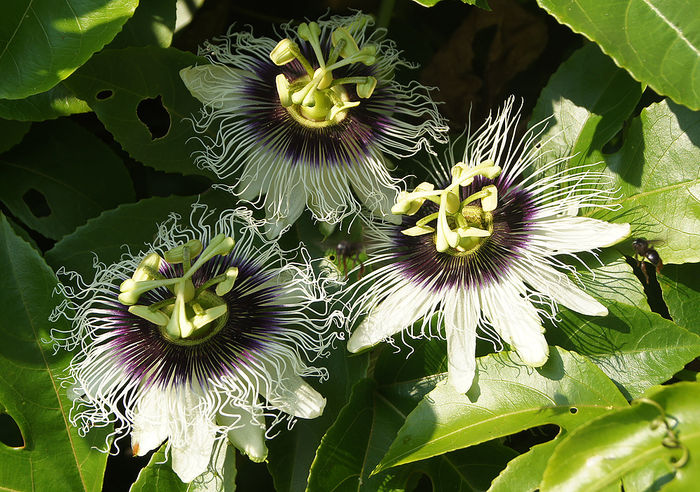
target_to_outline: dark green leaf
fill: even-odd
[[[51,0],[16,0],[4,3],[0,24],[0,98],[9,99],[19,99],[48,90],[67,77],[97,51],[111,41],[132,14],[139,0],[123,0],[115,3],[102,0],[69,0],[58,2]]]
[[[681,265],[667,265],[657,277],[663,293],[663,297],[672,318],[677,324],[691,331],[696,334],[700,335],[700,298],[700,263],[689,264]]]
[[[153,491],[186,492],[188,488],[188,484],[182,482],[177,475],[172,469],[170,461],[165,452],[167,445],[163,444],[158,450],[154,452],[147,466],[141,469],[137,478],[130,488],[130,492],[149,492]]]
[[[108,130],[131,156],[149,166],[167,172],[213,175],[194,166],[191,154],[197,147],[191,122],[185,119],[200,111],[201,105],[189,92],[180,80],[179,69],[197,63],[200,59],[193,54],[170,48],[143,47],[114,50],[106,50],[96,55],[64,83],[88,103]]]
[[[629,0],[614,2],[599,0],[538,0],[539,4],[559,21],[599,44],[604,52],[612,57],[618,65],[624,67],[637,79],[651,86],[655,91],[691,108],[700,110],[700,31],[697,20],[697,4],[695,0],[680,0],[653,3],[647,0]]]
[[[53,356],[53,347],[45,342],[51,328],[69,330],[67,320],[49,324],[48,316],[59,299],[52,294],[57,281],[52,271],[33,248],[15,235],[5,218],[0,216],[0,287],[3,293],[3,314],[0,330],[3,342],[0,346],[0,411],[9,414],[20,427],[25,445],[17,448],[0,445],[0,489],[22,491],[48,490],[57,491],[97,491],[101,489],[107,454],[94,450],[92,446],[106,447],[106,429],[92,431],[83,439],[69,423],[69,413],[72,403],[67,397],[60,380],[72,355],[63,351]]]
[[[477,359],[477,378],[474,385],[466,395],[458,394],[447,384],[440,384],[423,399],[408,417],[389,450],[375,470],[380,471],[399,464],[408,463],[477,444],[539,425],[552,423],[569,430],[594,417],[609,412],[612,408],[627,406],[627,401],[612,383],[593,363],[578,355],[552,346],[548,362],[542,368],[535,370],[522,365],[513,353],[499,353]]]
[[[0,134],[2,137],[0,140],[0,153],[5,152],[20,142],[29,130],[31,125],[29,122],[16,121],[8,120],[0,118]]]
[[[693,112],[681,106],[664,101],[644,109],[639,118],[634,119],[626,132],[623,146],[617,153],[604,156],[608,169],[615,181],[613,187],[619,187],[621,210],[615,211],[598,210],[592,215],[609,221],[631,223],[633,236],[662,241],[655,246],[665,263],[700,262],[700,250],[697,246],[700,235],[700,178],[697,164],[700,160],[700,112]]]
[[[545,472],[541,488],[542,492],[557,491],[592,491],[613,483],[630,473],[640,470],[654,470],[657,474],[651,483],[662,484],[670,482],[663,490],[693,490],[700,476],[700,469],[693,458],[700,449],[700,421],[697,417],[700,407],[700,383],[679,383],[671,386],[655,388],[648,393],[646,398],[629,408],[622,409],[594,420],[570,433],[555,450]],[[688,453],[689,460],[683,464],[684,452]]]
[[[553,157],[572,156],[571,165],[576,165],[583,161],[593,149],[600,149],[619,131],[639,100],[642,90],[641,84],[633,80],[627,72],[617,67],[611,59],[603,54],[595,44],[590,43],[577,51],[565,62],[557,70],[541,93],[531,119],[531,123],[537,123],[551,117],[547,124],[547,131],[541,136],[540,141],[545,142],[543,151],[550,151]]]
[[[88,105],[83,101],[77,98],[62,82],[47,91],[18,100],[0,99],[0,117],[17,120],[26,121],[42,121],[78,113],[83,113],[91,111]]]
[[[122,30],[110,44],[108,48],[123,48],[131,46],[154,46],[169,47],[172,41],[176,20],[176,0],[149,0],[140,2],[133,16],[127,21]]]
[[[0,171],[3,175],[0,185],[0,198],[16,218],[49,238],[58,239],[103,210],[134,199],[134,192],[131,180],[120,159],[101,140],[69,120],[61,120],[36,124],[20,144],[0,157]]]

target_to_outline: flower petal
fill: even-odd
[[[265,432],[266,428],[264,418],[253,414],[248,409],[236,406],[226,405],[222,410],[217,419],[220,424],[227,427],[234,427],[228,433],[229,441],[238,449],[249,457],[253,462],[262,462],[267,458],[268,450],[265,444]],[[251,402],[251,406],[258,406],[257,398]]]
[[[172,469],[184,483],[189,483],[206,471],[211,459],[213,447],[216,435],[216,428],[206,415],[200,414],[193,419],[187,422],[183,441],[171,443]]]
[[[225,109],[236,110],[239,104],[238,97],[233,94],[230,88],[240,85],[242,73],[251,76],[251,74],[222,65],[205,64],[198,66],[187,67],[180,70],[180,77],[191,94],[205,105],[218,109]]]
[[[521,293],[525,291],[524,286],[514,284],[514,280],[510,279],[498,284],[487,287],[480,292],[482,299],[482,306],[490,322],[502,338],[514,348],[525,364],[534,367],[539,367],[545,364],[548,358],[549,349],[543,333],[544,331],[536,309]]]
[[[629,236],[630,232],[630,224],[624,224],[610,223],[596,219],[581,217],[559,217],[533,221],[531,233],[538,245],[551,251],[555,254],[585,251],[610,246],[615,244]]]
[[[608,313],[608,309],[595,299],[574,284],[568,276],[543,263],[539,263],[536,268],[520,268],[519,273],[525,282],[537,291],[550,297],[560,304],[579,313],[591,316],[606,316]]]
[[[402,220],[401,216],[392,214],[391,209],[395,203],[398,196],[398,188],[391,184],[389,175],[382,164],[377,164],[373,167],[381,169],[381,171],[370,170],[370,172],[366,172],[362,169],[357,172],[350,175],[353,189],[362,202],[371,212],[375,213],[384,220],[396,224],[401,224]],[[376,175],[380,171],[383,175]]]
[[[478,298],[465,289],[456,290],[454,297],[446,302],[445,309],[445,329],[447,341],[448,365],[448,380],[458,393],[466,393],[472,385],[475,372],[475,359],[476,331],[478,319]]]
[[[281,367],[273,367],[267,364],[267,369],[272,375],[273,385],[263,384],[260,389],[265,397],[271,405],[293,416],[308,419],[316,418],[322,414],[327,400],[299,376],[291,363],[283,363]]]
[[[392,293],[372,310],[354,331],[348,341],[347,349],[354,353],[374,345],[383,340],[409,327],[428,312],[433,304],[438,300],[434,294],[410,283],[406,283]]]
[[[306,193],[300,184],[293,189],[287,190],[282,195],[278,195],[276,183],[273,181],[267,194],[266,199],[266,217],[269,222],[265,225],[265,234],[270,239],[276,239],[286,227],[292,225],[303,212],[306,201]]]
[[[144,392],[135,409],[134,416],[134,422],[131,434],[132,453],[137,456],[143,456],[152,450],[157,448],[170,434],[170,425],[171,419],[167,408],[171,405],[171,398],[164,392],[152,387]]]

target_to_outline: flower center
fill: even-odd
[[[230,267],[222,274],[210,279],[196,289],[192,281],[192,275],[209,260],[218,255],[226,256],[231,252],[234,244],[234,239],[220,234],[212,238],[204,252],[201,241],[195,239],[166,252],[163,259],[156,253],[149,254],[142,260],[131,278],[122,282],[118,299],[123,304],[129,306],[129,312],[159,326],[164,336],[175,343],[186,344],[200,343],[220,330],[228,316],[228,306],[221,297],[232,289],[238,273],[237,267]],[[149,305],[137,305],[140,296],[148,291],[163,287],[167,288],[175,295],[168,299]],[[159,272],[163,262],[183,265],[183,275],[173,278],[166,278]],[[214,292],[209,291],[213,286]]]
[[[326,60],[320,42],[321,27],[315,22],[301,24],[297,31],[300,38],[308,42],[312,47],[319,67],[315,69],[302,53],[297,44],[288,38],[282,39],[270,53],[271,60],[280,67],[297,59],[307,73],[291,82],[282,72],[276,76],[276,85],[280,102],[295,120],[304,125],[313,128],[319,128],[338,124],[347,114],[348,110],[359,105],[361,101],[350,101],[345,85],[354,84],[357,95],[364,99],[369,98],[375,89],[377,82],[376,78],[370,76],[333,78],[333,70],[357,63],[361,63],[368,66],[376,63],[376,45],[369,44],[359,48],[351,33],[358,26],[339,27],[334,30],[331,36],[332,51]]]
[[[471,185],[477,175],[492,179],[500,174],[501,168],[489,160],[472,167],[460,162],[453,166],[451,184],[444,189],[436,189],[433,184],[425,182],[418,185],[413,192],[401,192],[396,203],[392,208],[392,213],[399,215],[414,215],[427,199],[439,205],[439,211],[428,215],[417,221],[415,226],[401,231],[404,235],[417,236],[432,233],[437,251],[459,256],[468,255],[476,251],[493,232],[493,217],[491,213],[496,207],[498,202],[497,189],[494,185],[487,185],[461,201],[459,188]],[[436,221],[435,225],[429,225],[432,221]]]

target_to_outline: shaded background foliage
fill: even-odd
[[[0,325],[3,340],[0,359],[0,488],[59,490],[100,490],[104,473],[104,490],[186,490],[164,461],[162,448],[150,458],[133,458],[125,448],[108,457],[89,448],[103,444],[106,432],[92,431],[85,440],[67,424],[69,403],[59,379],[69,355],[54,356],[48,343],[48,314],[56,303],[54,271],[63,266],[89,276],[95,252],[103,263],[118,260],[123,243],[138,250],[170,211],[184,214],[198,197],[220,209],[232,206],[232,197],[210,189],[214,176],[193,166],[190,154],[196,147],[187,117],[200,107],[177,77],[179,69],[201,61],[196,50],[204,41],[250,24],[257,35],[276,36],[274,24],[357,9],[373,14],[417,69],[396,74],[401,81],[416,79],[429,86],[456,135],[470,122],[477,125],[511,94],[524,99],[522,127],[550,116],[545,149],[556,156],[573,155],[571,165],[590,164],[609,175],[620,192],[622,210],[584,213],[607,220],[633,223],[633,235],[661,239],[658,250],[667,264],[658,275],[650,264],[644,277],[629,240],[609,249],[580,269],[583,281],[611,312],[606,318],[590,319],[564,309],[546,335],[553,348],[550,362],[538,372],[519,366],[513,353],[494,354],[491,344],[479,342],[479,381],[466,396],[450,394],[439,383],[446,368],[444,341],[417,341],[397,355],[389,346],[349,358],[341,345],[326,362],[332,378],[320,388],[329,401],[323,417],[299,423],[270,442],[269,465],[235,459],[238,490],[494,490],[621,490],[686,490],[699,472],[697,357],[700,353],[697,263],[700,259],[700,81],[700,13],[692,17],[693,0],[668,2],[663,13],[650,2],[629,0],[627,17],[604,0],[530,0],[422,1],[432,9],[404,0],[230,2],[226,0],[122,0],[110,8],[101,0],[70,0],[71,11],[46,0],[3,5],[0,32],[0,280],[4,310]],[[322,256],[330,244],[306,215],[282,240],[291,246],[303,240],[315,256]],[[401,174],[422,175],[421,156],[398,163]],[[683,449],[690,451],[690,461],[677,469]]]

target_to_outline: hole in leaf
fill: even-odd
[[[137,115],[140,121],[145,124],[151,134],[153,140],[163,137],[168,133],[171,123],[169,114],[162,102],[161,96],[154,98],[149,98],[141,100],[137,107]]]
[[[23,200],[30,210],[33,215],[38,218],[47,217],[52,213],[44,194],[33,188],[27,191],[23,196]]]
[[[624,143],[624,139],[623,130],[621,130],[607,142],[603,146],[601,151],[605,154],[612,154],[620,150]]]
[[[569,410],[569,411],[571,414],[575,414],[578,413],[578,409],[575,407],[571,407]]]
[[[9,414],[0,414],[0,442],[10,447],[17,448],[23,447],[25,444],[22,434],[15,420]]]
[[[103,90],[99,92],[98,92],[95,97],[99,100],[105,100],[113,96],[113,91],[111,90]]]

